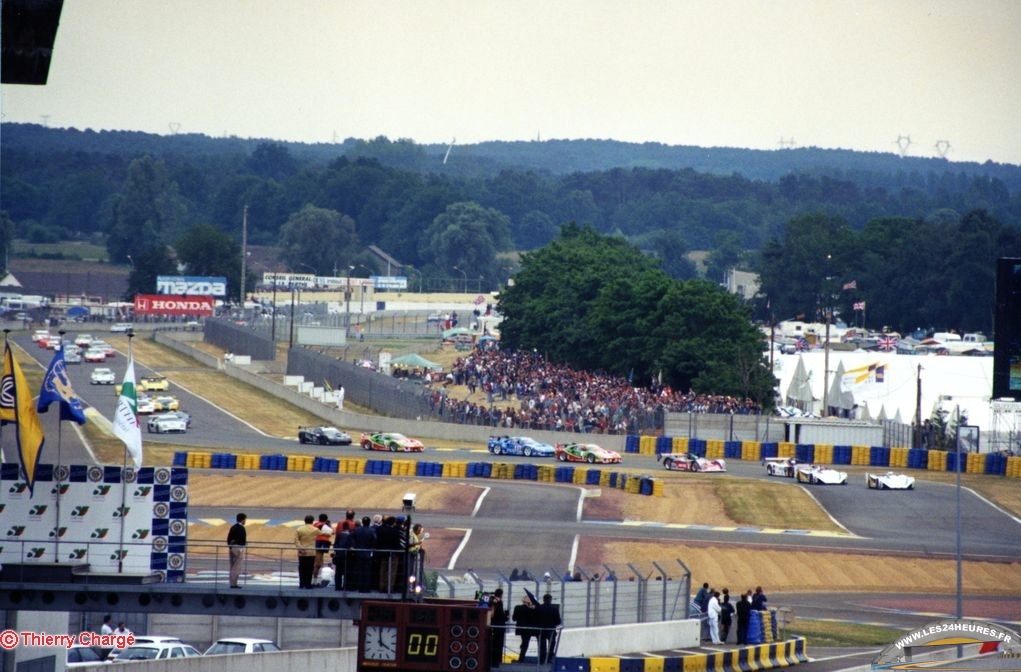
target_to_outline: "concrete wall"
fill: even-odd
[[[684,620],[582,628],[567,628],[562,631],[557,653],[561,657],[611,656],[639,651],[656,651],[698,648],[700,623],[697,619]]]

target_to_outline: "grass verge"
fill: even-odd
[[[902,635],[903,631],[871,625],[834,621],[808,620],[797,620],[782,631],[785,636],[802,636],[806,638],[809,647],[885,647]]]

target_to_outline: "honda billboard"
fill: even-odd
[[[196,296],[136,294],[134,304],[134,311],[136,315],[156,314],[160,315],[183,316],[212,315],[214,308],[214,299],[210,296]]]

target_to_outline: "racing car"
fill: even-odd
[[[167,413],[165,414],[158,414],[150,416],[147,422],[147,431],[150,433],[159,433],[176,432],[183,433],[187,431],[188,425],[187,421],[174,413]]]
[[[657,461],[661,461],[665,469],[672,470],[713,473],[726,471],[726,464],[724,459],[710,459],[699,456],[693,453],[667,453],[656,455]]]
[[[598,463],[602,464],[621,463],[621,457],[619,453],[603,448],[596,444],[574,443],[557,444],[555,451],[556,459],[563,462],[586,462],[592,464]]]
[[[807,464],[795,466],[795,479],[800,483],[834,485],[832,484],[846,485],[848,477],[846,472],[836,470],[825,466]]]
[[[767,474],[771,476],[775,476],[794,477],[797,463],[796,459],[792,457],[768,457],[763,459],[763,463]]]
[[[866,473],[866,481],[869,489],[886,490],[911,490],[914,488],[915,478],[902,473],[897,473],[890,471],[883,474],[876,474]]]
[[[298,437],[299,443],[303,444],[326,445],[351,445],[353,441],[351,436],[335,427],[331,426],[303,426],[299,428]]]
[[[361,436],[361,445],[363,449],[368,450],[399,452],[421,452],[425,447],[419,440],[410,438],[400,433],[374,433],[370,434],[364,433]]]
[[[498,455],[513,455],[531,457],[553,457],[556,451],[552,445],[539,442],[530,437],[522,436],[490,436],[487,443],[489,452]]]

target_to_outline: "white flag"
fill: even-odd
[[[136,469],[142,466],[142,440],[137,411],[137,399],[133,358],[129,358],[127,369],[123,381],[113,421],[113,432],[116,437],[123,441],[134,461]]]

